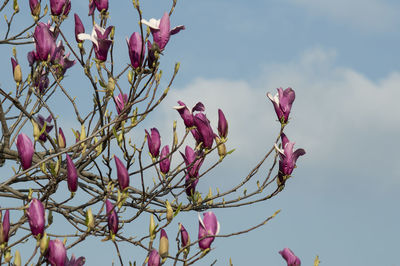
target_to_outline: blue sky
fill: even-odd
[[[222,107],[230,124],[229,147],[237,149],[222,165],[199,182],[199,190],[206,192],[209,186],[222,186],[236,182],[251,169],[271,145],[279,129],[272,105],[265,95],[268,91],[274,93],[277,87],[293,87],[297,97],[292,110],[291,120],[286,130],[289,139],[308,152],[298,160],[298,167],[280,195],[272,200],[247,208],[214,211],[221,222],[221,233],[225,234],[244,229],[258,223],[278,209],[282,209],[281,213],[267,225],[246,235],[227,239],[217,239],[213,244],[214,250],[205,261],[209,263],[218,258],[217,265],[226,265],[231,256],[234,265],[244,265],[249,262],[270,265],[286,265],[277,251],[289,246],[301,259],[304,265],[312,265],[315,256],[319,254],[322,266],[339,265],[396,265],[400,217],[397,211],[400,185],[400,160],[397,141],[400,131],[399,106],[397,102],[400,95],[399,47],[400,5],[397,1],[375,0],[339,0],[333,1],[299,0],[242,1],[222,0],[184,1],[179,2],[170,25],[185,24],[186,30],[171,38],[163,58],[165,77],[170,73],[175,62],[181,62],[180,72],[165,102],[154,115],[149,117],[148,127],[156,125],[167,141],[173,120],[180,119],[171,107],[180,99],[190,105],[200,100],[206,105],[207,115],[215,126],[217,109]],[[137,16],[130,4],[111,1],[110,8],[112,25],[117,25],[115,57],[121,58],[121,70],[129,60],[125,40],[133,31],[137,31]],[[153,0],[143,2],[144,18],[159,17],[170,7],[169,1]],[[87,33],[91,31],[89,20],[86,16],[87,2],[73,1],[71,9],[83,18]],[[185,226],[194,240],[197,235],[197,213],[183,216]],[[67,76],[65,81],[78,96],[82,85]],[[105,258],[96,255],[97,247],[88,251],[88,258],[95,256],[99,262]],[[7,59],[2,66],[7,72],[11,68]],[[68,71],[72,78],[78,66]],[[139,262],[145,254],[136,252]],[[111,248],[106,242],[100,246]],[[170,241],[176,237],[173,230]],[[124,248],[123,255],[131,251]],[[63,107],[54,106],[61,112]]]

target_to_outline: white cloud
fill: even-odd
[[[293,62],[266,65],[258,80],[252,82],[218,79],[209,80],[198,78],[184,88],[172,90],[165,105],[166,122],[180,117],[169,109],[179,98],[191,106],[197,101],[202,101],[206,107],[208,115],[214,126],[217,122],[217,108],[223,108],[229,121],[229,140],[231,147],[238,148],[235,165],[244,165],[255,162],[262,153],[269,147],[278,131],[278,125],[272,105],[265,95],[267,91],[274,92],[276,87],[294,87],[297,97],[292,109],[291,120],[286,130],[290,140],[295,141],[297,147],[304,147],[308,152],[306,156],[300,159],[302,165],[310,169],[330,171],[334,169],[341,173],[346,172],[350,175],[355,172],[372,175],[372,171],[378,172],[384,166],[387,176],[399,172],[395,165],[400,163],[398,152],[394,149],[390,140],[397,138],[400,132],[400,107],[398,103],[400,96],[400,72],[394,72],[375,82],[353,69],[335,65],[335,52],[319,48],[308,50]]]
[[[400,6],[384,0],[337,0],[333,1],[329,0],[289,0],[289,1],[301,6],[314,15],[322,17],[326,17],[344,25],[350,25],[368,31],[383,31],[396,29],[399,23],[398,14],[400,10]]]

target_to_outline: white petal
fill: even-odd
[[[274,144],[275,148],[279,153],[284,154],[284,150],[279,148],[276,143]]]
[[[202,219],[201,218],[200,213],[198,213],[198,217],[199,221],[205,230],[205,228],[206,228],[204,224]]]
[[[173,106],[173,109],[180,110],[185,108],[187,106],[178,105],[180,106]]]
[[[218,235],[220,231],[220,224],[217,220],[217,233],[216,231],[215,235]]]
[[[274,102],[278,105],[279,105],[279,97],[278,93],[273,96],[272,95],[272,94],[268,92],[267,95],[270,100]]]
[[[101,27],[97,24],[95,22],[94,27],[92,33],[92,35],[94,31],[95,33],[95,29],[99,30],[103,35],[105,31],[105,29]],[[97,35],[96,32],[95,34]]]
[[[159,29],[160,20],[159,20],[152,18],[151,17],[150,21],[148,21],[144,19],[141,20],[141,23],[146,25],[150,27],[151,28],[155,29]]]

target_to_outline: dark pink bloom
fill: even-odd
[[[194,118],[193,113],[196,111],[201,112],[205,111],[205,109],[204,105],[200,102],[199,102],[193,107],[191,111],[188,108],[182,101],[178,101],[179,106],[175,106],[174,109],[176,109],[179,113],[184,122],[185,126],[188,128],[190,128],[194,126]]]
[[[75,38],[78,43],[80,43],[83,41],[78,38],[78,35],[85,32],[85,29],[81,20],[79,16],[75,13],[74,15],[75,23]]]
[[[155,60],[156,62],[155,50],[152,45],[150,41],[147,41],[147,45],[148,55],[147,59],[148,61],[148,66],[149,68],[153,68],[154,66]]]
[[[287,264],[287,266],[300,266],[301,264],[301,262],[299,258],[288,248],[284,248],[281,252],[280,250],[279,252],[284,259],[286,260]]]
[[[49,134],[53,127],[52,123],[51,125],[52,120],[52,116],[50,114],[46,119],[41,115],[39,113],[36,120],[41,131],[43,129],[45,122],[46,124],[46,128],[45,130],[47,134]],[[47,140],[46,136],[44,133],[40,135],[39,140],[46,142]]]
[[[55,39],[53,34],[50,30],[48,25],[41,22],[39,22],[35,29],[33,36],[34,38],[36,48],[36,52],[35,53],[29,57],[33,57],[36,60],[47,61],[49,58],[51,61],[54,59],[56,50],[56,46]]]
[[[105,11],[109,10],[108,9],[108,0],[91,0],[89,4],[89,16],[91,16],[94,12],[95,8],[100,12],[104,10]]]
[[[7,243],[9,238],[10,222],[9,214],[9,210],[7,209],[5,212],[3,219],[3,221],[0,228],[1,229],[0,234],[0,244]],[[1,210],[0,213],[1,215]]]
[[[295,91],[290,88],[288,88],[284,90],[282,88],[278,88],[278,93],[274,96],[271,95],[273,94],[267,93],[268,98],[270,99],[274,106],[276,114],[277,114],[278,118],[281,123],[287,123],[291,109],[293,103],[295,99]]]
[[[12,71],[15,78],[15,70],[18,65],[19,65],[17,61],[13,58],[11,58],[12,70]]]
[[[78,258],[75,257],[74,254],[72,254],[70,259],[66,258],[65,266],[81,266],[85,264],[85,257],[82,256]]]
[[[77,191],[78,183],[78,176],[76,168],[72,160],[68,154],[66,154],[67,168],[67,178],[68,188],[70,192],[75,192]]]
[[[116,103],[116,105],[117,113],[120,114],[123,109],[124,109],[125,105],[128,101],[128,95],[126,94],[122,94],[120,93],[119,95],[114,97],[114,99]]]
[[[36,17],[39,16],[40,12],[40,1],[36,0],[29,0],[29,3],[32,16]]]
[[[155,128],[151,128],[151,133],[150,135],[146,129],[145,131],[147,136],[148,148],[150,153],[154,158],[158,157],[161,143],[159,131]]]
[[[218,118],[219,116],[218,123],[218,132],[220,137],[222,138],[226,138],[228,133],[228,124],[223,112],[221,109],[218,109]]]
[[[125,166],[117,156],[114,156],[114,160],[116,165],[117,171],[117,175],[120,188],[121,192],[122,191],[127,187],[129,186],[129,174]]]
[[[220,226],[214,213],[210,211],[210,212],[203,213],[203,220],[202,218],[201,220],[200,213],[198,214],[199,222],[199,228],[198,239],[200,239],[206,236],[209,236],[218,235],[220,228]],[[215,237],[207,237],[199,241],[199,248],[203,250],[210,248],[212,242],[213,242]]]
[[[199,113],[194,116],[194,123],[198,132],[200,136],[200,142],[202,142],[204,147],[210,149],[212,146],[214,139],[214,133],[212,129],[209,121],[204,113]]]
[[[50,0],[50,2],[51,14],[54,16],[65,15],[66,17],[69,13],[71,8],[71,1],[69,0]],[[63,11],[64,9],[64,13]]]
[[[28,209],[26,213],[27,214],[30,227],[32,233],[35,237],[40,234],[43,235],[44,231],[45,223],[45,213],[43,204],[37,199],[33,198]]]
[[[128,50],[131,63],[132,67],[135,68],[142,66],[144,58],[145,50],[144,43],[142,42],[142,38],[140,34],[136,32],[134,32],[131,36],[129,40],[127,39]]]
[[[50,240],[49,243],[47,253],[47,258],[49,263],[53,266],[65,266],[65,263],[67,259],[67,254],[66,249],[62,241],[58,239],[54,239],[56,240]]]
[[[57,75],[59,77],[63,76],[68,68],[72,67],[75,63],[75,60],[70,60],[69,57],[70,53],[64,55],[65,49],[61,41],[60,40],[56,48],[55,56],[53,62],[55,64],[56,64],[55,68],[54,68]]]
[[[163,16],[160,20],[157,20],[153,18],[148,21],[144,19],[141,20],[142,23],[150,27],[151,33],[152,33],[154,42],[156,43],[161,51],[164,49],[168,42],[170,38],[170,35],[173,35],[177,33],[181,30],[183,30],[186,28],[182,25],[178,26],[170,30],[170,18],[167,12],[165,12]]]
[[[188,233],[185,228],[180,222],[179,224],[179,228],[181,237],[182,247],[187,246],[189,243],[190,245],[190,239]]]
[[[148,266],[159,266],[160,264],[160,256],[158,252],[156,251],[158,250],[153,249],[150,253],[148,262]]]
[[[106,210],[108,218],[108,227],[111,233],[116,234],[118,231],[118,225],[119,221],[118,216],[116,212],[115,208],[111,202],[107,199],[106,202]]]
[[[16,144],[18,152],[19,158],[21,162],[22,169],[25,170],[31,167],[32,163],[32,159],[34,151],[34,147],[32,142],[29,138],[28,136],[23,133],[22,133],[18,135]]]
[[[78,39],[81,40],[90,40],[93,42],[95,54],[97,59],[100,61],[106,61],[109,49],[112,43],[112,42],[109,38],[110,33],[114,26],[110,26],[106,29],[103,28],[95,24],[92,31],[91,35],[83,33],[78,34]]]
[[[168,157],[167,157],[169,154],[169,146],[167,145],[162,148],[160,158],[160,164],[159,162],[160,167],[160,171],[164,174],[168,173],[168,172],[170,168],[170,161]]]
[[[186,146],[185,151],[185,155],[181,153],[187,168],[186,171],[185,182],[186,194],[189,196],[193,195],[198,181],[199,170],[203,162],[203,158],[197,158],[197,154],[193,149],[188,146]]]
[[[293,152],[294,142],[290,142],[289,140],[283,132],[281,136],[282,144],[282,149],[276,148],[279,152],[280,157],[279,164],[279,172],[278,177],[281,182],[283,182],[288,178],[283,178],[286,176],[290,176],[292,173],[296,165],[296,162],[298,158],[306,153],[304,149],[297,149],[297,150]]]

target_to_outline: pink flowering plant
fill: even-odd
[[[206,99],[194,99],[196,106],[189,107],[179,99],[175,99],[178,105],[170,109],[177,119],[171,122],[171,136],[161,130],[161,121],[152,121],[144,127],[143,121],[162,104],[178,73],[180,66],[177,62],[169,78],[162,77],[161,60],[168,55],[168,48],[185,36],[185,26],[172,17],[177,1],[173,0],[171,8],[153,18],[144,18],[139,0],[118,3],[132,9],[132,16],[138,23],[131,22],[131,32],[121,45],[125,50],[122,65],[115,59],[118,25],[109,25],[112,8],[107,0],[90,0],[85,9],[78,8],[75,1],[65,0],[19,1],[5,1],[0,10],[6,18],[6,35],[0,42],[6,50],[13,47],[8,76],[2,75],[14,85],[8,88],[0,86],[0,118],[2,135],[0,141],[0,165],[9,175],[2,174],[0,182],[1,207],[0,224],[0,264],[6,263],[16,265],[28,264],[75,265],[94,265],[83,249],[71,249],[84,246],[89,236],[101,245],[105,242],[112,243],[109,253],[118,258],[121,265],[137,262],[149,265],[176,264],[189,265],[197,263],[217,250],[216,243],[260,228],[280,212],[273,213],[259,224],[233,232],[224,231],[224,225],[219,222],[221,208],[242,207],[268,200],[282,192],[293,174],[299,157],[305,154],[305,149],[294,150],[294,145],[283,132],[290,120],[290,113],[295,97],[295,90],[278,88],[276,96],[269,93],[266,99],[272,102],[270,111],[276,113],[280,130],[264,155],[238,183],[223,191],[210,184],[210,190],[204,191],[197,185],[206,182],[204,177],[234,151],[228,141],[229,114],[220,109],[210,110],[201,101]],[[21,7],[32,15],[31,23],[20,32],[11,26],[17,23]],[[300,265],[300,261],[291,250],[286,248],[280,253],[289,265]],[[80,85],[82,96],[71,89],[69,80],[87,81],[88,86]],[[182,213],[187,213],[197,231],[186,229],[192,227],[180,219]],[[129,249],[141,250],[142,257],[131,258]],[[218,114],[218,124],[209,121],[210,113]],[[56,106],[61,106],[75,115],[69,117]],[[269,171],[258,171],[268,162],[272,162]],[[134,230],[128,230],[129,225],[137,220]],[[78,104],[77,97],[85,98],[84,104]],[[150,222],[144,226],[141,217]]]

